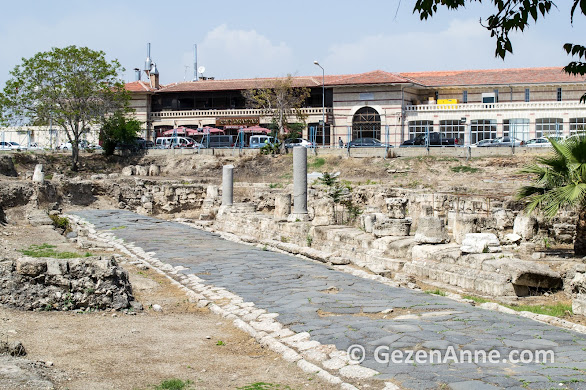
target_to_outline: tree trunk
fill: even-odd
[[[72,144],[72,168],[71,168],[74,172],[78,171],[79,153],[79,146],[76,141],[73,143]]]
[[[576,226],[576,234],[574,244],[574,251],[576,256],[586,256],[586,206],[580,210],[578,216],[578,220]]]

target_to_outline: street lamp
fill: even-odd
[[[325,71],[323,67],[321,66],[317,60],[316,61],[315,59],[314,64],[318,66],[322,69],[322,145],[324,144],[325,140]]]

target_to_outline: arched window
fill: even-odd
[[[374,109],[370,107],[364,107],[355,112],[353,117],[352,128],[352,139],[365,138],[374,138],[380,141],[381,133],[381,122],[379,113]]]

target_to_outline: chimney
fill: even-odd
[[[145,61],[145,65],[144,70],[147,75],[148,76],[152,66],[152,61],[150,57],[150,51],[151,45],[149,42],[147,45],[147,57]]]
[[[151,87],[155,89],[159,89],[159,73],[157,68],[156,63],[153,63],[153,67],[149,74]]]

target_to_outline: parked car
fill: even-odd
[[[71,142],[65,142],[67,143],[62,143],[56,148],[59,150],[67,151],[72,149],[72,145]],[[79,149],[81,150],[85,149],[89,147],[89,142],[85,140],[80,140],[79,143]]]
[[[230,135],[213,135],[205,134],[199,142],[203,148],[212,148],[229,147],[233,147],[235,142],[234,140],[234,136]]]
[[[39,146],[36,142],[31,142],[30,145],[28,145],[27,149],[30,150],[42,150],[43,148]]]
[[[472,147],[484,147],[488,146],[488,144],[492,143],[493,139],[484,139],[470,145]]]
[[[349,142],[347,146],[350,148],[355,147],[391,147],[393,146],[383,143],[381,143],[378,139],[372,138],[358,138]]]
[[[193,139],[189,137],[160,137],[156,139],[155,147],[164,149],[167,148],[198,148],[202,145]],[[139,139],[138,144],[140,145],[139,149],[144,149],[148,148],[147,143],[144,139]]]
[[[417,146],[459,146],[459,139],[457,138],[446,137],[440,133],[436,132],[429,132],[429,142],[425,133],[417,135],[415,138],[404,141],[400,146],[402,147]]]
[[[274,137],[269,136],[265,135],[254,135],[250,137],[249,143],[249,147],[252,148],[261,148],[268,144],[273,144],[275,141]]]
[[[514,145],[515,146],[523,146],[524,142],[518,139],[507,136],[503,136],[492,140],[491,142],[483,145],[481,146],[490,147],[510,147]]]
[[[531,139],[527,141],[526,140],[525,146],[533,148],[538,147],[550,147],[552,146],[549,140],[545,137],[541,137],[539,138]]]
[[[313,147],[313,143],[305,139],[301,138],[292,138],[290,139],[286,139],[285,142],[285,148],[292,148],[298,146],[302,146],[308,148],[309,148]]]
[[[0,149],[5,150],[21,150],[26,149],[26,146],[23,146],[15,142],[11,141],[4,141],[0,142]]]

